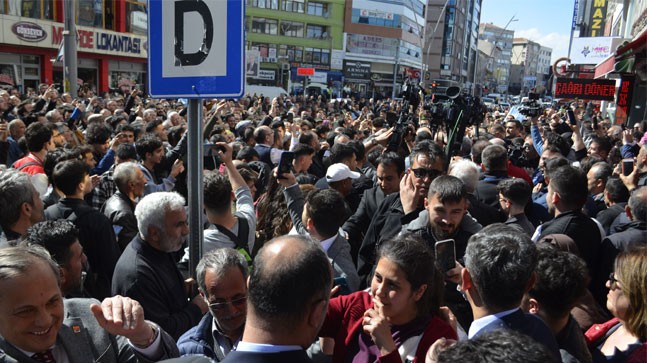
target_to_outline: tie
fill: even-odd
[[[51,349],[38,353],[34,354],[31,358],[41,363],[56,363],[56,362],[53,356]]]

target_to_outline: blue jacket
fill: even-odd
[[[208,311],[203,317],[198,324],[183,334],[178,340],[177,345],[181,356],[198,355],[203,355],[208,357],[217,362],[219,362],[213,349],[213,342],[212,329],[213,317]]]

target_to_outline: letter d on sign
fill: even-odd
[[[211,48],[213,40],[213,20],[208,7],[203,1],[187,0],[175,2],[175,51],[176,65],[191,66],[201,64],[207,57]],[[204,30],[202,43],[198,51],[193,53],[184,53],[184,14],[189,12],[197,12],[202,17],[205,29]]]

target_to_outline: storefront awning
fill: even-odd
[[[610,55],[610,56],[595,66],[594,79],[598,79],[604,77],[610,73],[614,71],[615,60],[615,56],[614,55]]]
[[[643,51],[647,48],[647,27],[640,32],[632,41],[625,45],[618,48],[616,52],[616,56],[619,56],[631,50],[636,53]]]
[[[603,61],[596,65],[595,69],[594,78],[596,79],[604,77],[611,73],[627,73],[632,71],[634,64],[636,55],[642,52],[644,53],[647,48],[647,28],[646,28],[630,42],[618,48],[615,53]]]

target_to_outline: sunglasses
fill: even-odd
[[[416,178],[424,178],[428,176],[428,177],[432,179],[440,175],[443,172],[433,169],[418,168],[416,169],[411,169],[413,172]]]

